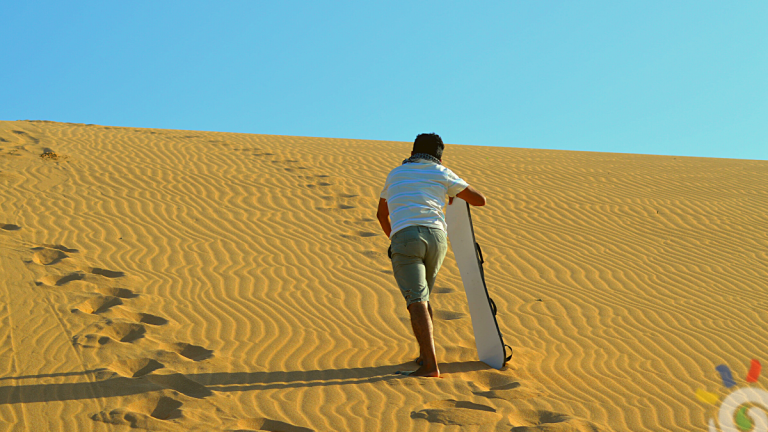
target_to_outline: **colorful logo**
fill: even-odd
[[[721,403],[717,418],[721,432],[768,432],[768,417],[766,413],[768,409],[768,391],[752,387],[743,387],[730,393]],[[720,365],[715,368],[719,373],[726,388],[735,387],[736,383],[727,365]],[[757,382],[761,371],[761,364],[757,359],[751,359],[751,366],[746,378],[746,382],[751,383]],[[700,401],[715,405],[719,400],[718,395],[698,388],[695,394]],[[709,420],[709,432],[717,432],[716,424],[714,419]]]

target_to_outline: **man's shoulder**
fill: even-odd
[[[439,164],[431,163],[406,163],[395,168],[390,171],[393,172],[400,171],[409,172],[452,172],[451,170],[443,165]]]
[[[452,178],[457,177],[455,173],[449,168],[443,165],[439,165],[435,164],[435,170],[445,177],[450,178]]]
[[[429,178],[441,177],[451,179],[458,177],[453,171],[441,164],[427,163],[407,163],[394,168],[390,172],[388,176],[389,177],[397,175],[408,177],[431,177]]]

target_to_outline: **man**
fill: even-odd
[[[487,204],[484,196],[442,164],[444,145],[438,134],[419,134],[414,142],[410,158],[389,173],[379,200],[377,217],[385,233],[391,240],[390,253],[395,279],[406,301],[414,334],[419,345],[420,355],[416,362],[421,366],[415,371],[402,373],[410,376],[429,377],[440,377],[433,337],[432,308],[428,300],[447,250],[447,227],[442,209],[447,195],[451,204],[456,195],[475,207]]]

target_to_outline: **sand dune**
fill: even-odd
[[[392,372],[415,367],[416,347],[386,253],[388,243],[374,216],[385,175],[409,154],[411,143],[126,128],[44,122],[0,122],[0,341],[0,430],[317,431],[668,431],[703,430],[718,408],[695,397],[698,389],[722,401],[728,394],[714,366],[726,363],[742,387],[752,358],[768,362],[768,162],[448,145],[443,162],[488,197],[489,205],[474,212],[476,235],[483,248],[487,283],[498,307],[500,330],[516,355],[504,370],[496,371],[476,361],[471,323],[457,268],[450,251],[435,287],[436,343],[444,379],[413,379]],[[768,376],[749,385],[766,389]]]

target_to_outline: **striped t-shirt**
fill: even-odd
[[[417,163],[406,163],[394,169],[389,173],[380,196],[387,201],[392,230],[390,236],[407,227],[416,225],[439,228],[447,232],[447,227],[442,209],[446,203],[446,196],[454,197],[469,185],[449,169],[442,165],[426,161]]]

